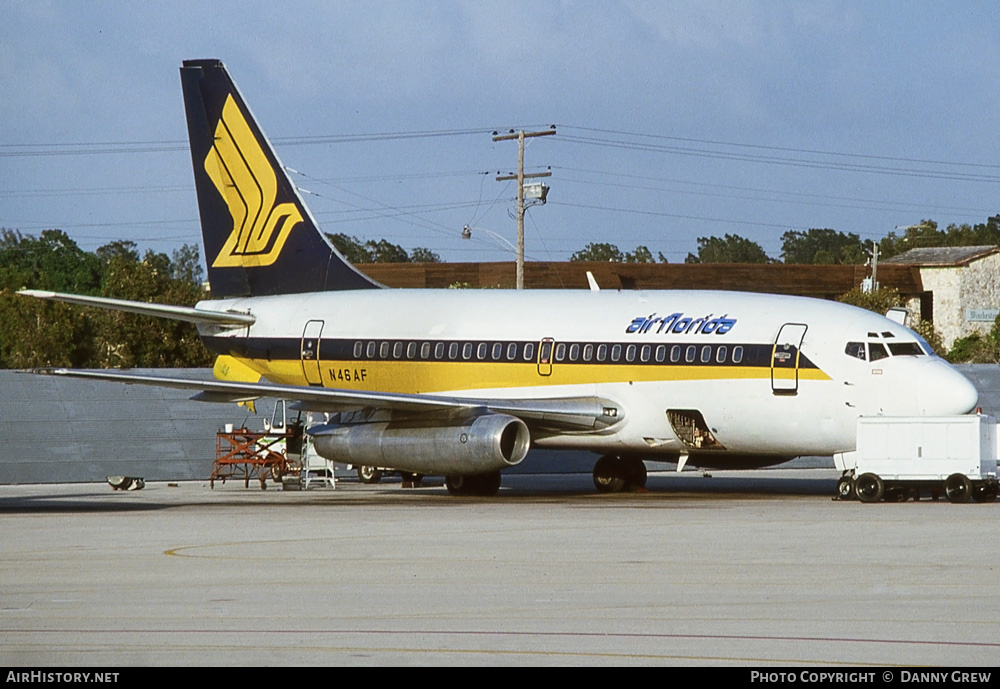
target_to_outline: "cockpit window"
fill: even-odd
[[[869,343],[869,349],[870,361],[874,362],[881,359],[887,358],[889,355],[884,345],[880,343]]]
[[[848,342],[845,349],[845,353],[849,356],[862,360],[866,360],[865,344],[861,342]]]
[[[889,344],[889,350],[893,356],[904,356],[908,355],[913,356],[919,356],[925,354],[917,342],[894,342]]]
[[[933,356],[938,356],[934,350],[928,342],[923,338],[917,335],[917,339],[919,343],[922,348],[928,355]]]

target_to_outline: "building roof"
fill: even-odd
[[[602,289],[630,289],[653,290],[676,289],[711,289],[784,294],[833,299],[859,286],[864,278],[870,276],[871,268],[861,265],[714,264],[684,264],[593,262],[527,262],[525,266],[525,283],[529,289],[588,289],[587,271],[591,271]],[[474,287],[514,288],[514,262],[497,263],[390,263],[358,264],[358,269],[387,286],[409,288],[444,288],[458,284]],[[878,266],[879,284],[897,289],[905,296],[919,295],[924,291],[918,268],[910,264]]]
[[[966,265],[971,262],[1000,251],[1000,247],[992,245],[982,245],[978,246],[938,247],[915,248],[881,262],[885,264],[902,264],[920,266],[957,266]]]

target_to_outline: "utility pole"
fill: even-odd
[[[873,246],[872,253],[872,284],[873,290],[878,290],[877,273],[877,269],[879,253],[879,247],[877,242],[874,239],[872,242]]]
[[[520,290],[524,289],[524,229],[523,225],[525,209],[524,200],[524,180],[551,176],[551,172],[534,173],[526,175],[524,171],[524,139],[534,137],[552,135],[556,133],[554,124],[549,130],[530,132],[521,131],[515,132],[511,130],[509,134],[499,135],[494,131],[493,142],[517,139],[519,144],[518,161],[518,170],[516,175],[497,176],[496,181],[502,181],[517,180],[517,240],[516,289]],[[544,190],[540,198],[544,204]]]

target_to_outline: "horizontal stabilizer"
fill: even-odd
[[[189,307],[167,305],[110,298],[78,295],[39,290],[20,290],[18,294],[44,299],[108,309],[195,323],[236,326],[250,326],[256,321],[250,314],[230,312],[219,312]]]

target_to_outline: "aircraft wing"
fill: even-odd
[[[599,431],[622,422],[624,415],[617,402],[597,397],[585,397],[534,399],[507,399],[467,398],[451,396],[378,392],[340,389],[176,378],[127,374],[115,371],[99,371],[58,368],[54,369],[32,369],[32,373],[188,390],[197,392],[191,399],[210,402],[245,402],[264,397],[292,400],[298,409],[320,412],[332,412],[354,410],[383,410],[411,415],[474,416],[484,413],[502,413],[517,417],[533,429],[584,432]]]

